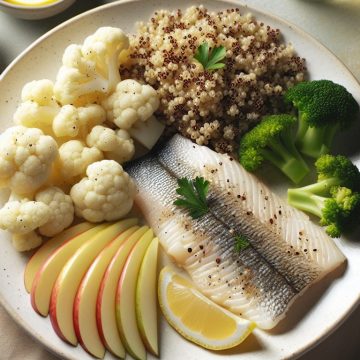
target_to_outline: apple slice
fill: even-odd
[[[130,355],[136,359],[142,360],[146,360],[146,352],[137,324],[135,305],[136,287],[138,277],[142,261],[146,251],[153,238],[153,232],[151,229],[146,232],[136,244],[130,253],[125,265],[118,284],[116,300],[116,312],[119,332],[122,341]]]
[[[86,274],[82,280],[77,292],[74,302],[74,307],[73,311],[74,317],[74,326],[76,335],[78,340],[84,349],[92,355],[99,358],[105,357],[105,348],[102,342],[98,331],[96,319],[96,307],[97,297],[102,279],[107,267],[121,244],[129,238],[140,227],[134,226],[119,235],[108,245],[102,250],[91,265]],[[143,232],[146,233],[147,227],[144,227]]]
[[[119,358],[125,358],[125,351],[119,333],[117,325],[115,308],[116,292],[120,277],[127,258],[131,250],[140,238],[144,235],[145,231],[141,228],[130,236],[120,247],[111,261],[106,271],[101,284],[97,300],[97,324],[100,336],[107,349]]]
[[[71,240],[78,235],[96,226],[96,224],[88,223],[89,222],[84,222],[73,226],[65,230],[59,234],[54,237],[50,239],[35,252],[30,259],[27,264],[24,273],[24,283],[26,291],[30,293],[35,276],[38,271],[47,259],[51,253],[52,253],[64,243]]]
[[[50,305],[50,309],[49,313],[51,322],[55,331],[59,337],[73,345],[77,345],[77,338],[75,332],[73,320],[73,310],[75,297],[81,281],[91,264],[102,249],[124,231],[137,224],[137,219],[127,219],[116,223],[108,227],[88,240],[85,244],[78,249],[64,266],[55,282],[51,295]]]
[[[70,241],[65,243],[53,252],[37,272],[32,285],[31,294],[31,303],[34,310],[43,316],[47,316],[49,311],[51,293],[56,280],[63,267],[73,254],[79,248],[91,238],[108,226],[106,223],[95,227],[75,237]]]
[[[136,308],[137,322],[143,342],[145,343],[147,350],[157,356],[158,354],[158,335],[157,312],[157,273],[158,251],[158,246],[159,242],[156,237],[150,244],[146,251],[145,255],[142,262],[136,288]]]

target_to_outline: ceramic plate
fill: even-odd
[[[239,5],[238,1],[188,0],[178,1],[160,0],[126,1],[111,3],[83,14],[59,26],[42,37],[31,46],[13,62],[0,78],[0,104],[1,116],[0,131],[11,126],[11,119],[20,97],[21,88],[26,82],[36,79],[47,78],[54,79],[61,62],[61,58],[64,48],[71,43],[82,42],[84,38],[101,26],[111,26],[120,27],[127,32],[134,33],[134,23],[140,20],[147,20],[154,11],[160,8],[175,9],[179,7],[185,8],[195,3],[202,4],[212,10],[219,10],[231,7],[240,7],[245,12],[251,12],[258,20],[280,29],[286,41],[293,43],[300,56],[306,58],[311,80],[325,78],[343,84],[360,103],[360,87],[352,75],[338,59],[319,43],[294,26],[280,19],[249,7]],[[229,358],[250,360],[295,358],[314,345],[337,327],[355,307],[359,299],[360,289],[360,244],[348,239],[343,238],[335,241],[347,257],[348,263],[346,272],[331,282],[325,280],[308,291],[294,306],[286,319],[272,332],[257,331],[239,347],[230,351],[218,353],[206,351],[184,340],[162,320],[161,325],[161,359],[172,360],[188,359],[193,360]],[[28,256],[17,253],[12,247],[7,234],[3,231],[0,235],[1,256],[0,261],[0,301],[14,319],[34,337],[63,359],[94,359],[79,347],[75,348],[67,345],[55,335],[48,318],[42,318],[32,311],[29,297],[23,286],[23,272]],[[353,141],[348,138],[345,151],[360,165],[360,150],[353,131]],[[107,353],[106,359],[113,358]]]

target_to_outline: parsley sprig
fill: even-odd
[[[244,250],[250,246],[250,244],[247,238],[243,235],[239,235],[235,236],[235,238],[236,243],[235,246],[235,250],[238,252],[242,252],[240,251]]]
[[[224,46],[214,47],[209,53],[209,45],[207,42],[203,42],[198,48],[194,56],[195,59],[202,64],[204,70],[214,70],[222,68],[226,65],[220,61],[224,59],[226,55],[226,50]]]
[[[174,201],[174,205],[176,205],[188,209],[191,217],[194,219],[201,217],[209,211],[206,198],[208,192],[209,184],[210,183],[201,177],[196,177],[195,180],[189,180],[185,178],[178,179],[178,186],[179,186],[176,190],[177,194],[182,195],[178,199]]]

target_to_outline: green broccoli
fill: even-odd
[[[320,218],[320,224],[326,227],[326,232],[333,237],[339,237],[342,231],[346,228],[359,222],[360,208],[360,173],[356,166],[347,158],[343,156],[322,155],[315,164],[318,175],[318,182],[301,188],[288,190],[288,203],[293,206],[299,209],[310,213]]]
[[[359,110],[359,105],[350,93],[344,87],[329,80],[318,80],[299,83],[287,91],[284,98],[298,109],[299,117],[299,125],[296,137],[296,145],[302,153],[314,158],[318,158],[324,154],[329,153],[335,134],[340,130],[347,128],[354,120]]]
[[[244,135],[240,142],[239,151],[239,160],[246,170],[253,171],[260,167],[264,160],[267,160],[277,167],[289,178],[295,183],[299,183],[305,176],[309,172],[309,168],[295,147],[293,139],[292,129],[297,122],[297,119],[290,115],[282,114],[280,115],[272,115],[264,117],[262,121],[255,127]]]

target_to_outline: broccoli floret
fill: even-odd
[[[329,153],[334,137],[337,132],[350,126],[356,117],[360,107],[354,98],[344,87],[329,80],[318,80],[299,83],[287,91],[284,98],[298,109],[299,117],[299,125],[296,137],[296,145],[302,153],[314,158],[317,158],[324,154]]]
[[[360,191],[360,174],[359,170],[347,157],[340,155],[335,156],[327,154],[328,155],[322,155],[315,163],[315,167],[317,172],[318,178],[316,183],[300,188],[304,191],[320,195],[328,195],[330,192],[332,187],[339,186],[347,187],[355,191]]]
[[[329,187],[332,183],[332,186],[337,185],[344,186],[349,188],[355,191],[360,191],[360,172],[356,165],[353,164],[350,159],[345,156],[341,155],[328,155],[330,154],[321,156],[315,163],[315,165],[318,175],[318,182],[326,183]]]
[[[272,115],[264,117],[262,121],[255,127],[243,136],[240,142],[239,151],[239,160],[246,170],[253,171],[260,167],[264,160],[267,160],[277,167],[289,178],[295,183],[299,183],[305,176],[309,172],[309,168],[295,147],[293,139],[292,129],[297,122],[296,118],[290,115],[282,114],[280,115]]]
[[[331,197],[316,195],[310,192],[303,191],[300,189],[289,189],[288,194],[288,200],[289,204],[299,209],[310,213],[320,218],[320,223],[322,226],[326,226],[326,233],[332,237],[339,237],[346,227],[348,229],[353,225],[357,224],[360,212],[360,193],[354,192],[350,189],[345,187],[336,186],[331,188],[330,195]]]
[[[320,224],[326,227],[326,232],[333,237],[338,237],[344,229],[358,222],[360,211],[360,173],[356,166],[350,160],[344,156],[323,155],[317,160],[315,164],[318,175],[318,182],[301,188],[288,190],[288,203],[293,206],[299,209],[310,213],[320,218]]]

